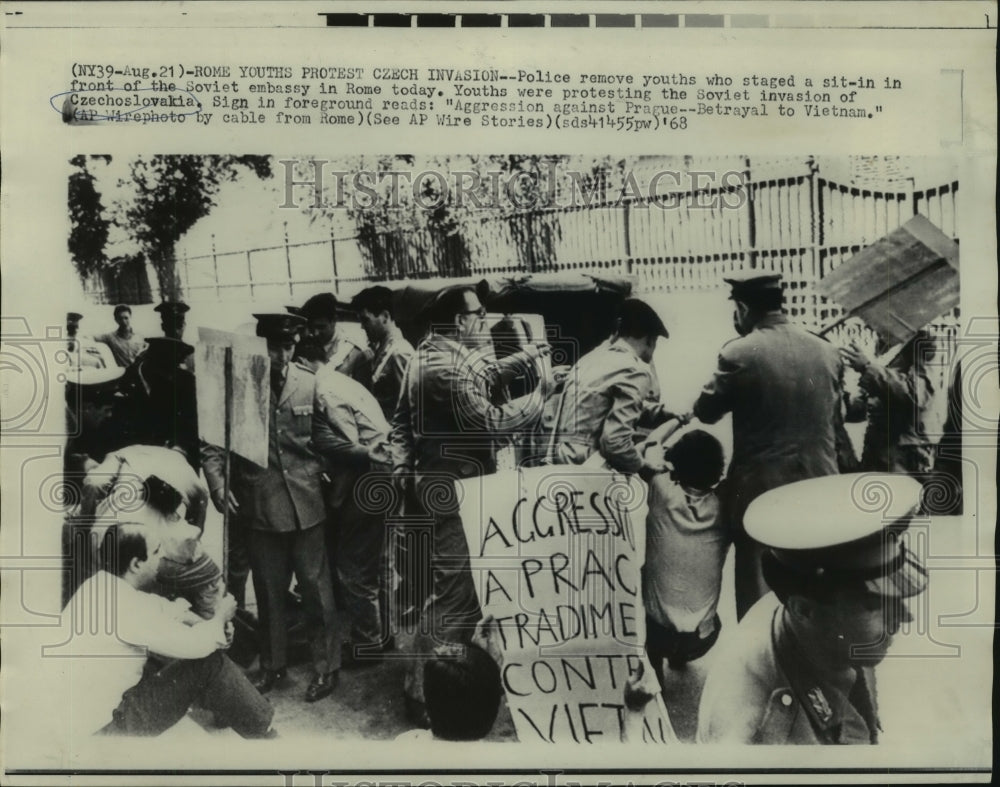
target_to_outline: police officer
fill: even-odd
[[[155,337],[148,340],[146,349],[124,373],[121,386],[125,396],[122,412],[122,441],[119,445],[152,445],[177,448],[183,452],[194,469],[200,469],[200,452],[195,377],[181,364],[193,354],[194,347],[180,340],[167,337]]]
[[[767,591],[760,573],[760,547],[742,531],[743,512],[753,499],[769,489],[800,480],[837,473],[853,455],[843,424],[841,401],[843,366],[836,347],[790,322],[782,310],[781,274],[764,274],[751,271],[724,280],[730,284],[735,307],[734,326],[741,337],[728,342],[720,351],[717,369],[693,406],[693,414],[706,424],[716,423],[727,413],[732,413],[733,453],[721,499],[723,519],[733,528],[736,551],[736,601],[739,618]]]
[[[161,327],[164,336],[178,340],[183,340],[186,324],[186,315],[190,308],[185,302],[164,300],[153,310],[160,315]]]
[[[321,479],[324,468],[320,458],[310,449],[315,383],[313,372],[289,362],[305,320],[291,314],[257,314],[257,335],[267,339],[271,381],[267,468],[261,467],[233,453],[231,460],[231,500],[224,501],[224,454],[216,448],[206,452],[204,467],[212,499],[219,511],[227,503],[236,515],[232,523],[231,540],[242,529],[246,538],[261,626],[261,671],[253,683],[264,694],[286,678],[288,629],[286,600],[293,573],[303,600],[314,673],[305,695],[307,703],[327,697],[335,689],[340,667],[339,623],[333,599],[323,526],[326,517]]]
[[[759,601],[739,624],[737,634],[722,644],[702,690],[697,741],[726,743],[877,744],[880,729],[873,668],[882,661],[901,624],[912,621],[905,600],[925,590],[927,571],[905,544],[904,533],[919,506],[921,486],[906,475],[849,474],[810,479],[774,489],[755,499],[745,514],[746,531],[767,549],[762,555],[764,575],[773,592]]]

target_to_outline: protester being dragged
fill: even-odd
[[[848,400],[847,421],[862,421],[867,418],[860,469],[868,471],[926,474],[933,468],[935,445],[941,434],[943,405],[927,367],[935,357],[935,340],[923,329],[906,342],[889,359],[873,359],[855,341],[841,351],[844,361],[861,374],[859,383],[861,394]],[[879,350],[888,351],[885,341],[879,338]]]
[[[737,615],[741,618],[767,590],[760,571],[761,547],[742,530],[743,514],[749,504],[763,492],[787,483],[851,469],[853,450],[843,425],[842,394],[843,366],[837,349],[827,341],[791,323],[782,308],[784,300],[780,274],[749,271],[724,280],[731,286],[734,305],[734,325],[739,336],[721,348],[717,369],[693,406],[694,415],[706,424],[716,424],[727,412],[732,414],[733,451],[722,501],[722,515],[734,534],[736,553],[735,572]]]
[[[904,475],[880,475],[865,473],[816,478],[780,487],[758,497],[746,511],[746,531],[763,546],[763,574],[773,593],[762,598],[739,623],[734,635],[720,645],[701,695],[697,741],[705,743],[802,744],[876,744],[881,730],[873,668],[883,661],[901,624],[912,621],[906,600],[925,590],[928,572],[906,544],[905,532],[920,503],[921,484]],[[878,497],[885,505],[859,506],[857,502]]]
[[[180,597],[188,601],[195,613],[203,617],[211,617],[222,586],[220,568],[204,551],[200,541],[205,521],[208,493],[197,475],[179,451],[155,446],[135,445],[111,451],[102,463],[91,468],[83,484],[82,504],[76,516],[66,521],[72,554],[69,594],[96,570],[95,550],[108,523],[127,517],[138,520],[145,518],[163,529],[163,559],[160,564],[155,591],[171,599]]]
[[[582,464],[597,454],[614,470],[640,474],[647,478],[665,469],[662,460],[651,453],[645,459],[636,442],[639,423],[656,426],[669,420],[672,416],[662,404],[650,400],[655,383],[650,365],[659,336],[667,339],[669,334],[662,320],[649,305],[635,298],[628,298],[622,304],[615,335],[579,360],[567,375],[548,451],[548,462],[555,464]]]
[[[664,457],[670,472],[654,475],[649,486],[645,563],[642,570],[644,603],[646,612],[646,652],[662,687],[664,683],[663,660],[674,670],[682,669],[686,664],[703,656],[716,642],[722,624],[716,611],[720,593],[723,567],[730,544],[730,535],[719,515],[719,501],[714,490],[722,475],[724,464],[722,445],[704,430],[688,430],[677,438],[667,439],[682,426],[682,420],[674,420],[650,434],[650,440],[666,441]],[[660,442],[646,446],[647,451],[658,451]]]
[[[118,366],[127,367],[135,360],[145,347],[145,340],[134,332],[131,324],[132,314],[131,306],[119,305],[114,308],[114,319],[118,327],[115,331],[93,337],[94,340],[108,346]]]
[[[390,477],[392,464],[388,441],[389,426],[375,397],[357,381],[335,370],[326,370],[317,380],[312,426],[312,448],[326,460],[327,487],[325,496],[328,508],[327,547],[331,562],[331,572],[339,589],[345,613],[345,630],[349,632],[344,649],[343,666],[368,666],[376,664],[380,653],[391,645],[388,628],[384,628],[379,599],[388,568],[385,546],[385,516],[391,511],[379,509],[378,478],[387,483]]]

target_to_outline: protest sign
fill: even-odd
[[[200,437],[209,443],[227,448],[262,467],[268,467],[268,413],[270,364],[264,339],[200,327],[195,361],[198,372],[196,379]],[[219,416],[228,412],[228,434],[227,419]]]
[[[457,482],[461,513],[470,550],[471,565],[484,615],[492,614],[498,622],[498,644],[503,654],[502,681],[519,740],[558,743],[618,743],[629,725],[629,739],[665,743],[677,740],[660,697],[646,706],[640,721],[630,717],[623,700],[626,680],[643,663],[646,676],[653,675],[642,649],[645,632],[640,573],[644,554],[645,484],[637,478],[599,469],[549,466],[500,473]]]

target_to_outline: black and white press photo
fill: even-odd
[[[77,284],[63,332],[66,416],[62,509],[62,635],[37,673],[67,701],[55,725],[82,746],[93,736],[160,737],[175,743],[262,739],[261,747],[308,739],[507,744],[684,746],[777,744],[911,746],[982,712],[977,678],[990,664],[988,630],[971,624],[969,583],[934,567],[936,558],[977,535],[962,485],[979,480],[963,468],[959,234],[964,194],[955,158],[881,155],[685,156],[600,154],[136,155],[77,154],[68,159],[67,271]]]

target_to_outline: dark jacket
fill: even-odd
[[[702,421],[711,425],[732,412],[733,454],[728,473],[728,509],[734,523],[739,524],[749,502],[767,490],[796,481],[837,473],[842,463],[852,456],[848,437],[844,429],[841,397],[843,368],[838,350],[830,343],[789,322],[786,316],[775,312],[764,317],[749,334],[727,343],[720,352],[717,370],[694,405],[694,414]]]

